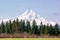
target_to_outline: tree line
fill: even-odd
[[[60,33],[59,27],[57,22],[53,27],[52,24],[48,25],[50,24],[44,25],[46,24],[43,25],[42,21],[39,26],[36,24],[35,20],[33,20],[32,25],[30,25],[30,21],[27,20],[26,24],[24,20],[19,21],[18,18],[12,22],[11,23],[11,19],[10,21],[5,23],[2,21],[2,23],[0,25],[0,34],[3,33],[13,34],[14,33],[22,33],[26,32],[30,34],[43,35],[41,34],[49,35],[47,34],[52,35],[59,35]]]

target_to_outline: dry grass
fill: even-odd
[[[8,34],[4,33],[0,34],[0,38],[60,38],[60,35],[56,36],[46,35],[36,35],[32,34],[32,35],[25,32],[24,33],[20,33]]]

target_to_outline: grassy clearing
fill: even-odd
[[[60,40],[60,38],[0,38],[0,40]]]

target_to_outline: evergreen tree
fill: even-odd
[[[19,32],[22,33],[23,31],[23,24],[22,23],[23,21],[22,20],[18,23],[20,24],[19,27]]]
[[[22,19],[19,23],[19,29],[20,33],[25,32],[26,32],[26,30],[25,21],[23,20]]]
[[[54,25],[56,26],[52,26],[52,25],[51,23],[49,27],[48,23],[46,26],[45,24],[43,25],[41,21],[39,28],[38,27],[35,20],[34,19],[32,23],[32,27],[31,28],[30,23],[27,19],[26,25],[25,26],[25,21],[23,20],[19,21],[17,17],[16,22],[15,19],[12,23],[11,20],[8,22],[7,21],[5,25],[3,21],[2,22],[0,25],[0,33],[15,33],[15,32],[19,33],[23,32],[21,33],[25,32],[35,34],[39,34],[37,35],[42,34],[47,34],[54,35],[58,35],[60,31],[58,25],[58,23]]]
[[[52,25],[51,23],[49,29],[49,34],[51,35],[55,35],[55,31],[53,26]]]
[[[27,31],[26,30],[25,21],[23,20],[22,22],[23,32]]]
[[[16,32],[19,33],[19,29],[20,25],[19,27],[19,21],[17,17],[16,22]]]
[[[5,26],[3,21],[2,20],[1,27],[1,33],[5,33]]]
[[[56,25],[55,23],[55,35],[58,35],[59,30],[58,26],[58,22]]]
[[[41,35],[42,34],[44,33],[43,30],[44,26],[43,26],[42,22],[41,22],[39,30]]]
[[[16,31],[16,24],[15,19],[12,24],[12,32],[15,33]]]
[[[43,34],[46,34],[46,25],[44,23],[43,28]]]
[[[47,32],[45,33],[49,34],[49,30],[50,28],[48,22],[46,28],[47,26]]]
[[[18,27],[19,22],[18,17],[16,20],[16,24]]]
[[[31,32],[31,28],[30,23],[27,19],[26,25],[26,29],[27,33],[30,33]]]
[[[48,24],[47,27],[44,23],[44,34],[48,34]]]
[[[6,33],[9,33],[9,25],[8,24],[10,23],[6,22],[5,29]]]
[[[12,27],[12,24],[10,19],[9,24],[9,33],[13,33],[12,29],[13,31]]]
[[[1,32],[1,24],[0,26],[0,34]]]
[[[39,33],[38,26],[36,24],[35,20],[33,20],[32,27],[32,33],[35,34],[39,34],[38,31]]]

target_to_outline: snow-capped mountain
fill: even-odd
[[[51,21],[47,21],[47,20],[36,13],[35,11],[27,9],[22,15],[18,16],[18,19],[21,20],[21,19],[27,21],[25,20],[29,20],[31,23],[32,25],[32,21],[35,20],[38,26],[39,25],[40,25],[41,22],[46,25],[48,24],[46,23],[50,24],[55,25],[55,23]]]
[[[55,23],[51,21],[47,21],[47,20],[36,13],[35,11],[27,9],[24,13],[21,14],[23,15],[18,16],[13,19],[9,18],[10,19],[4,19],[3,22],[6,22],[10,20],[12,21],[18,18],[20,22],[21,18],[23,21],[24,19],[26,23],[26,20],[30,21],[31,25],[32,23],[32,21],[35,20],[38,26],[39,25],[40,25],[41,22],[46,25],[48,24],[46,23],[50,24],[55,25]],[[0,24],[2,21],[3,20],[0,20]]]

